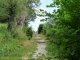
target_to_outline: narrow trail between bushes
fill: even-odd
[[[42,55],[45,55],[46,56],[47,51],[45,50],[46,46],[45,40],[38,40],[37,43],[37,49],[33,55],[32,59],[33,58],[35,58],[35,59]]]
[[[40,36],[39,37],[37,33],[35,33],[35,36],[34,36],[37,41],[36,43],[37,45],[37,49],[38,50],[34,51],[34,53],[31,59],[33,59],[35,60],[39,57],[43,55],[46,56],[47,52],[45,48],[46,48],[46,44],[44,38],[43,40]],[[24,58],[21,60],[30,60],[30,59]]]

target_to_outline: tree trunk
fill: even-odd
[[[12,24],[10,23],[8,23],[8,28],[7,26],[8,31],[10,31],[11,33],[12,29]]]
[[[13,20],[14,19],[10,18],[8,20],[8,28],[7,26],[8,31],[10,31],[11,33],[12,29],[12,24]]]

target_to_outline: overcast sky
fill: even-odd
[[[52,12],[53,10],[54,9],[48,8],[45,6],[48,5],[53,2],[51,1],[53,0],[41,0],[41,5],[39,6],[39,10],[40,8],[45,10],[49,12]],[[44,23],[39,21],[42,19],[46,17],[39,17],[38,15],[34,22],[30,22],[30,26],[32,26],[33,30],[36,31],[37,31],[37,30],[39,26],[39,24]]]

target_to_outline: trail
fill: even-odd
[[[46,45],[44,41],[45,40],[38,40],[37,45],[37,49],[33,55],[32,59],[33,58],[35,58],[35,59],[44,54],[45,56],[47,52],[45,49]]]
[[[40,39],[42,38],[37,35],[39,34],[36,34],[37,44],[37,49],[33,55],[32,59],[33,58],[35,58],[35,59],[42,55],[45,55],[46,56],[47,51],[46,51],[45,47],[46,49],[46,44],[44,39]]]
[[[34,34],[33,38],[34,36],[37,41],[36,45],[37,43],[37,49],[38,50],[34,51],[34,53],[31,59],[33,59],[35,60],[40,56],[45,55],[46,57],[47,52],[45,48],[46,48],[46,44],[44,38],[43,40],[40,36],[39,37],[37,33],[34,33]],[[24,60],[30,60],[30,59],[24,58],[21,59]]]

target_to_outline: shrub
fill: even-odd
[[[43,24],[40,24],[38,28],[38,34],[40,34],[42,32],[43,28]]]
[[[30,27],[28,27],[26,31],[26,35],[27,35],[29,40],[32,38],[33,34],[32,28]]]

